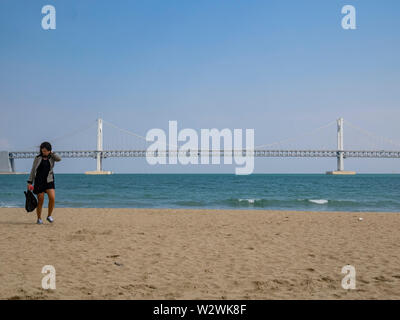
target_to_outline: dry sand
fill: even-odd
[[[85,209],[55,208],[55,224],[35,225],[35,213],[26,213],[23,208],[0,208],[0,298],[5,299],[400,299],[400,213],[375,213],[225,210],[122,209]],[[44,265],[53,265],[56,269],[56,290],[45,290],[41,288],[42,275],[41,270]],[[356,290],[346,290],[342,288],[342,267],[349,264],[356,268]],[[42,214],[46,218],[47,208]]]

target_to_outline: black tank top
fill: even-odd
[[[46,183],[47,181],[48,174],[50,170],[50,164],[48,159],[44,160],[43,158],[37,170],[36,175],[35,181],[38,183]]]

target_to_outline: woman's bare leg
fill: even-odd
[[[36,210],[37,215],[38,219],[41,219],[42,205],[43,207],[44,199],[44,192],[37,194],[38,204]]]
[[[47,189],[46,192],[48,196],[49,201],[48,206],[48,216],[51,216],[52,213],[54,208],[55,202],[55,189]]]

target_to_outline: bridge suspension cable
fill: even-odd
[[[73,131],[69,133],[65,134],[61,136],[59,136],[53,139],[51,139],[51,142],[54,142],[68,138],[84,131],[92,127],[96,124],[96,121],[90,121],[89,123],[84,126],[80,127],[80,128]]]
[[[102,122],[121,131],[125,133],[136,137],[144,140],[147,141],[145,137],[130,131],[119,127],[116,125],[110,122],[103,119]]]
[[[336,123],[336,121],[332,121],[311,131],[303,135],[278,141],[273,143],[255,146],[255,148],[258,148],[267,147],[280,144],[286,142],[296,140],[315,133],[319,131]],[[104,123],[121,131],[127,134],[141,139],[149,143],[145,137],[130,131],[126,129],[121,128],[114,124],[110,122],[103,119],[103,123]],[[165,144],[168,146],[177,147],[179,146],[171,145],[167,143]]]
[[[323,129],[333,125],[337,122],[335,120],[330,122],[312,130],[301,135],[273,142],[268,144],[264,144],[255,146],[255,148],[266,148],[278,145],[289,142],[292,142],[311,135],[316,133]],[[400,143],[395,142],[391,139],[380,136],[366,130],[354,124],[347,120],[344,122],[350,127],[371,138],[377,139],[383,141],[396,147],[400,147]],[[49,140],[52,143],[58,142],[65,139],[76,135],[83,132],[92,127],[96,125],[97,120],[95,121],[91,121],[83,126],[68,133],[59,136],[53,139]],[[120,127],[110,122],[103,119],[103,123],[104,123],[122,132],[140,139],[147,143],[151,143],[143,136],[128,130]],[[39,146],[32,146],[29,148],[39,148]],[[167,142],[167,146],[178,147],[174,145],[169,145]]]
[[[93,120],[88,123],[87,123],[83,126],[82,126],[77,129],[73,130],[73,131],[48,140],[50,142],[53,144],[56,142],[60,141],[73,136],[79,133],[81,133],[92,127],[96,124],[96,121],[93,121]],[[39,149],[40,145],[32,145],[27,147],[25,148],[27,149]]]
[[[400,147],[400,143],[398,143],[396,142],[391,139],[383,137],[384,136],[379,136],[362,128],[361,128],[358,126],[353,124],[347,120],[344,120],[345,123],[350,127],[360,132],[365,135],[366,135],[370,138],[373,138],[381,140],[396,147]]]
[[[104,123],[113,127],[129,135],[135,136],[136,137],[142,139],[148,143],[152,142],[146,139],[146,137],[140,135],[125,129],[121,128],[114,124],[109,122],[110,121],[105,121],[103,118],[103,123]],[[179,147],[175,145],[171,145],[167,143],[166,143],[167,146],[175,147],[177,148]]]
[[[260,145],[254,147],[256,148],[260,148],[269,147],[291,141],[297,140],[304,137],[311,135],[321,130],[334,124],[336,124],[336,121],[332,121],[328,123],[313,130],[306,133],[302,135],[291,138],[289,138],[275,142],[268,144]]]

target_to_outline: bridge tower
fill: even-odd
[[[344,169],[343,152],[340,152],[344,150],[343,141],[343,118],[339,118],[338,120],[337,118],[337,147],[338,151],[337,162],[337,171],[343,171]]]
[[[357,172],[353,171],[345,171],[344,168],[344,159],[343,155],[344,147],[344,141],[343,128],[344,120],[341,116],[341,118],[337,119],[337,170],[335,171],[328,171],[325,173],[330,174],[353,175]]]
[[[102,135],[103,128],[103,123],[101,118],[98,118],[97,121],[98,124],[97,129],[97,153],[96,157],[97,165],[97,170],[98,172],[102,171],[102,161],[103,141],[103,133]]]
[[[96,171],[86,171],[85,174],[99,175],[102,174],[112,174],[112,172],[110,171],[103,171],[102,169],[103,149],[103,122],[101,118],[97,118],[97,139],[96,160]]]

